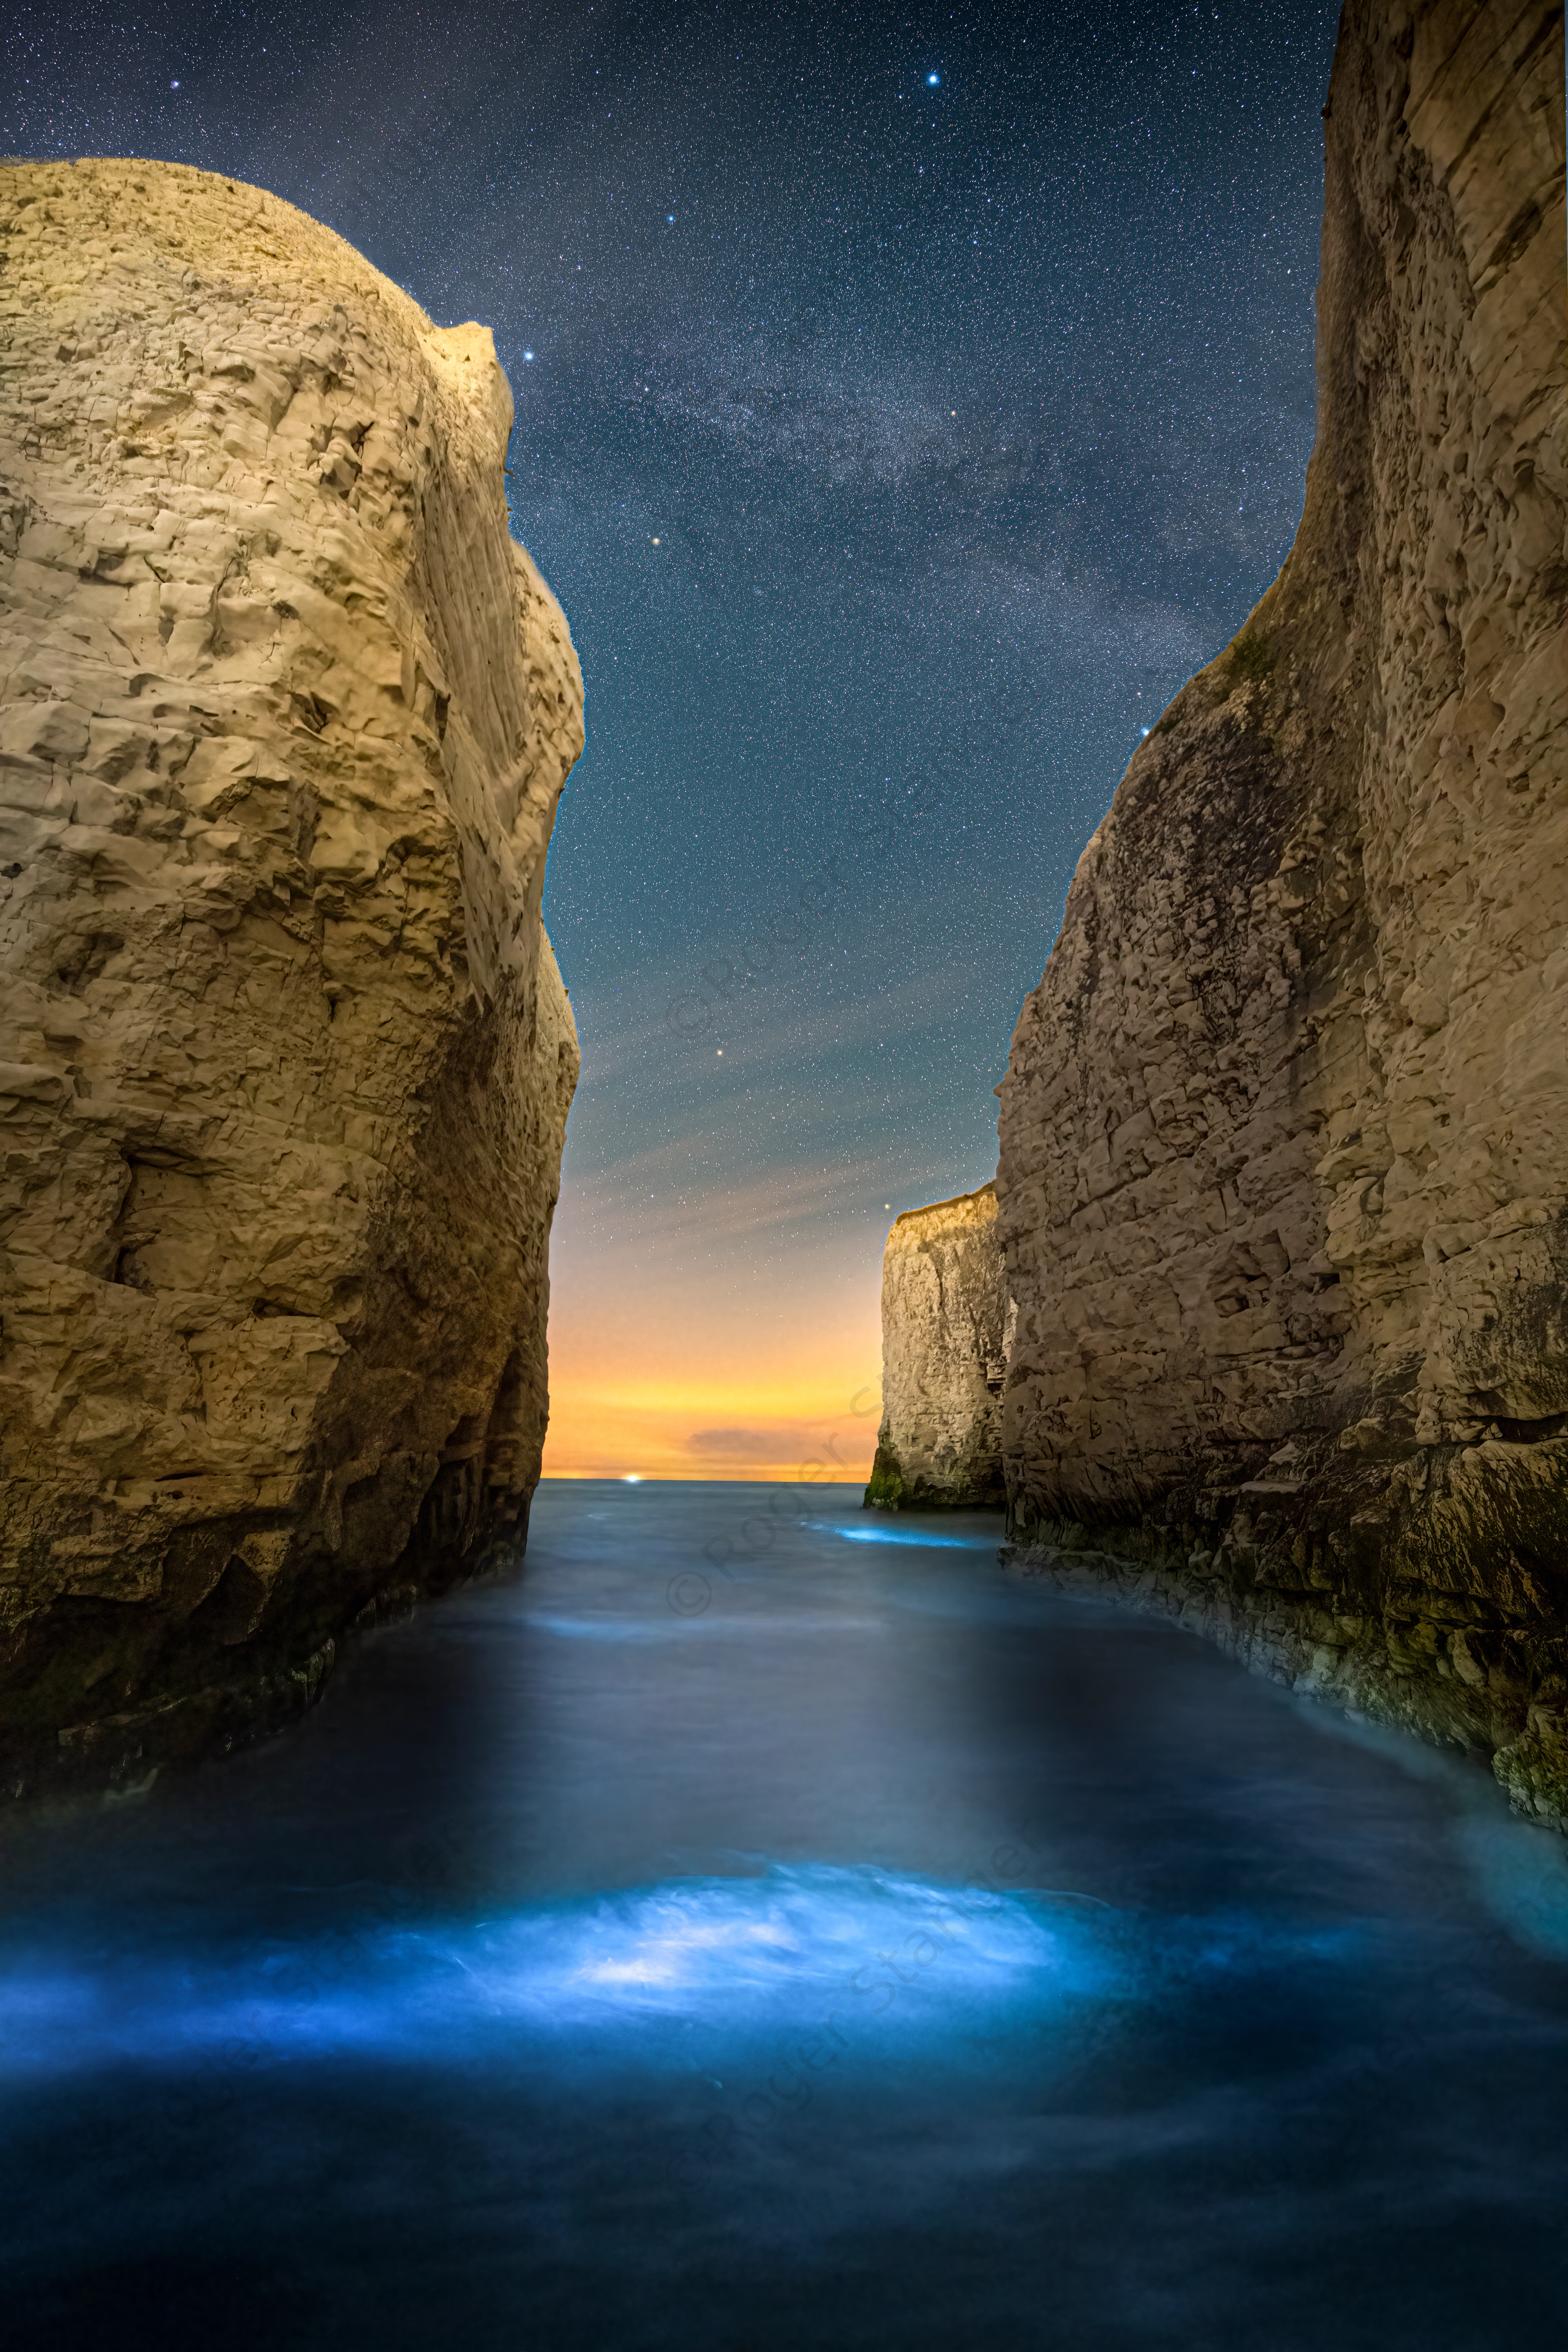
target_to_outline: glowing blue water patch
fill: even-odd
[[[1518,1941],[1559,1961],[1568,1960],[1568,1848],[1558,1832],[1512,1815],[1502,1790],[1470,1761],[1412,1739],[1407,1733],[1307,1701],[1301,1704],[1301,1716],[1319,1734],[1372,1750],[1407,1776],[1444,1789],[1454,1809],[1453,1836],[1479,1899]]]
[[[520,1612],[521,1622],[559,1638],[600,1643],[643,1644],[689,1640],[693,1635],[732,1638],[735,1622],[724,1613],[688,1615],[667,1609],[655,1615],[590,1618],[541,1611]],[[774,1636],[787,1641],[822,1632],[837,1635],[860,1632],[883,1634],[888,1629],[882,1618],[830,1612],[809,1613],[795,1609],[772,1620],[756,1612],[745,1618],[746,1639],[752,1641]],[[729,1587],[752,1580],[715,1571],[720,1580],[707,1587],[702,1607],[720,1600]]]
[[[1560,1961],[1568,1959],[1568,1852],[1557,1832],[1503,1819],[1486,1819],[1479,1809],[1461,1829],[1459,1845],[1475,1876],[1479,1891],[1491,1911],[1521,1942]]]
[[[1088,2015],[1279,1958],[1279,1931],[1209,1923],[1147,1927],[1085,1897],[946,1885],[868,1868],[775,1867],[758,1878],[690,1880],[477,1921],[384,1927],[178,1968],[165,1960],[77,1969],[12,1966],[0,1978],[0,2073],[37,2077],[120,2063],[260,2068],[331,2054],[443,2063],[519,2060],[585,2069],[628,2063],[715,2074],[785,2038],[815,2042],[847,2066],[921,2047],[929,2054],[984,2056],[1011,2025],[1075,2032]]]
[[[705,1630],[703,1619],[681,1617],[668,1612],[658,1617],[640,1617],[627,1614],[593,1618],[534,1610],[520,1611],[520,1620],[531,1627],[563,1639],[605,1643],[642,1643],[689,1639],[693,1631],[700,1633]]]
[[[921,1548],[973,1549],[995,1552],[999,1539],[994,1534],[982,1537],[939,1535],[882,1526],[847,1528],[830,1522],[806,1521],[801,1523],[816,1531],[831,1534],[848,1541],[916,1546]]]

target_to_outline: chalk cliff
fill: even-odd
[[[999,1232],[1018,1319],[1005,1391],[1005,1448],[1013,1523],[1038,1569],[1085,1561],[1292,1676],[1484,1754],[1525,1810],[1568,1825],[1568,667],[1565,662],[1563,16],[1552,5],[1348,0],[1329,96],[1319,328],[1319,423],[1299,537],[1282,572],[1232,646],[1183,690],[1137,755],[1079,866],[1055,953],[1019,1019],[1000,1102]]]
[[[391,1596],[438,1586],[526,1516],[544,1436],[548,1235],[578,1054],[570,1011],[539,915],[556,799],[582,743],[582,681],[562,613],[508,527],[502,473],[512,402],[485,329],[440,329],[335,236],[268,194],[179,166],[107,161],[0,171],[0,952],[5,1163],[0,1214],[0,1783],[13,1793],[53,1774],[134,1780],[161,1757],[228,1744],[310,1698],[347,1622]]]
[[[974,1192],[904,1213],[894,1222],[885,1246],[882,1280],[883,1417],[866,1504],[882,1507],[1001,1507],[1006,1498],[1002,1473],[1000,1395],[1007,1360],[1010,1316],[997,1238],[995,1187],[990,1184]]]

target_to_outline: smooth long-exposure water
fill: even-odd
[[[1568,2279],[1568,1849],[1512,1820],[1485,1774],[1293,1699],[1157,1621],[1046,1594],[998,1568],[994,1519],[865,1516],[853,1491],[570,1484],[542,1487],[521,1572],[459,1593],[353,1647],[322,1706],[285,1739],[124,1804],[10,1826],[0,1927],[0,2219],[7,2346],[506,2347],[770,2352],[773,2347],[1486,2347],[1558,2340]]]

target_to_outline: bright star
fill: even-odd
[[[171,89],[177,89],[180,86],[178,79],[171,80]]]
[[[934,87],[939,86],[941,78],[937,72],[931,72],[927,77],[928,86]]]
[[[532,350],[529,349],[524,352],[523,356],[525,362],[531,362],[535,355]]]
[[[673,225],[675,217],[672,214],[667,216],[667,221],[669,225]]]

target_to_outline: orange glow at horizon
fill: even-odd
[[[564,1185],[551,1248],[550,1422],[542,1473],[545,1477],[863,1484],[871,1467],[880,1412],[879,1280],[882,1230],[861,1218],[849,1229],[766,1230],[766,1220],[716,1218],[712,1202],[658,1205],[629,1230],[624,1213],[607,1217],[593,1181]]]
[[[857,1405],[834,1412],[821,1383],[815,1393],[802,1389],[785,1410],[778,1392],[731,1387],[707,1395],[696,1391],[680,1405],[652,1383],[644,1395],[614,1391],[584,1363],[569,1374],[552,1373],[550,1425],[542,1473],[545,1477],[809,1483],[865,1482],[875,1453],[879,1391],[860,1392]],[[729,1441],[722,1450],[702,1450],[691,1442],[705,1430]],[[768,1458],[756,1458],[761,1448],[740,1441],[761,1438]],[[857,1410],[867,1415],[858,1425],[852,1415]],[[694,1407],[701,1427],[693,1429]]]

